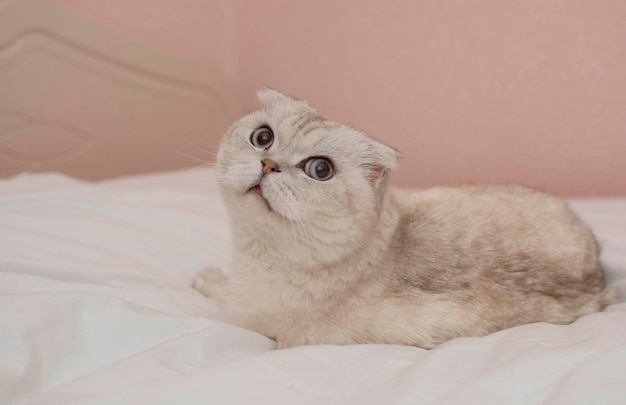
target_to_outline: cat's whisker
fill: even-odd
[[[233,180],[233,178],[229,176],[220,176],[216,174],[212,176],[211,177],[210,179],[215,182],[223,183],[232,182]]]
[[[223,181],[212,181],[210,182],[204,183],[204,184],[212,186],[217,186],[225,184],[229,184],[227,182]]]
[[[185,142],[192,147],[200,151],[208,154],[214,157],[217,157],[217,153],[213,151],[207,150],[198,146],[192,142],[187,138],[185,138]]]
[[[193,191],[206,192],[210,192],[213,187],[229,183],[229,179],[225,178],[219,177],[213,173],[209,172],[208,176],[201,178],[194,178],[193,181],[186,181],[185,187],[189,190]],[[189,168],[189,172],[197,171],[202,169],[202,164],[201,166]]]
[[[179,150],[172,148],[170,148],[170,150],[184,157],[194,161],[199,162],[202,164],[213,164],[213,162],[212,162],[198,158],[191,156]]]
[[[203,185],[208,185],[221,184],[225,183],[228,179],[222,179],[216,176],[213,172],[209,171],[207,172],[208,176],[201,179],[194,179],[196,183],[200,183]],[[192,167],[187,169],[191,173],[214,168],[212,163],[210,164],[205,164]]]
[[[190,168],[189,169],[190,172],[194,172],[202,170],[209,168],[214,168],[216,164],[212,163],[204,163],[206,164],[202,164],[194,166]]]
[[[217,183],[221,184],[230,183],[234,182],[236,179],[236,177],[231,175],[224,174],[220,174],[216,172],[214,172],[211,177],[214,182]]]

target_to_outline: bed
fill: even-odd
[[[88,182],[53,173],[23,174],[0,182],[0,403],[76,403],[243,403],[260,404],[293,403],[345,404],[416,403],[509,404],[513,403],[588,404],[623,404],[626,399],[626,303],[621,302],[566,326],[539,323],[509,329],[485,337],[454,339],[430,351],[412,347],[378,345],[310,346],[276,351],[275,342],[263,336],[228,324],[218,303],[206,298],[191,287],[194,274],[204,266],[213,265],[228,271],[230,238],[226,214],[217,191],[212,167],[129,177],[100,182]],[[602,261],[608,282],[624,297],[626,293],[626,199],[572,199],[569,204],[593,227],[602,246]]]
[[[506,330],[485,337],[455,339],[429,351],[413,347],[384,345],[312,346],[277,351],[273,340],[226,323],[220,305],[191,288],[194,274],[207,265],[229,269],[230,237],[226,213],[216,189],[217,180],[211,166],[183,170],[215,149],[220,132],[239,114],[235,93],[214,67],[176,57],[101,28],[46,0],[0,0],[0,281],[0,404],[195,404],[538,404],[626,404],[626,198],[571,200],[571,206],[593,227],[602,246],[602,262],[608,282],[619,291],[621,302],[568,325],[533,324]],[[132,174],[159,170],[153,174]]]

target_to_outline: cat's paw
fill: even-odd
[[[226,287],[227,277],[221,270],[209,267],[198,272],[195,278],[193,286],[197,290],[206,296],[210,298],[218,300],[222,302],[224,301],[224,291]]]

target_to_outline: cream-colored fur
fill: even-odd
[[[387,189],[388,171],[396,165],[397,151],[347,126],[324,119],[303,101],[295,100],[271,89],[259,93],[266,107],[241,119],[226,133],[218,155],[217,167],[223,197],[229,212],[233,231],[234,255],[228,281],[218,270],[208,269],[198,274],[195,287],[207,295],[224,301],[228,318],[234,323],[276,339],[281,348],[307,344],[395,343],[431,348],[454,337],[484,335],[510,326],[540,321],[566,324],[585,314],[601,310],[611,298],[600,271],[597,244],[590,230],[558,198],[516,186],[469,186],[457,188],[439,188],[418,192]],[[304,164],[310,157],[326,157],[333,163],[334,177],[318,182],[305,173]],[[275,134],[272,145],[265,149],[252,146],[251,133],[265,125]]]

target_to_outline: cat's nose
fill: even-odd
[[[264,174],[268,174],[271,172],[280,172],[278,165],[276,162],[270,159],[265,159],[261,161],[262,165],[262,170]]]

